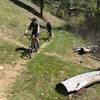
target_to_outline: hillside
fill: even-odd
[[[0,100],[7,99],[9,94],[8,92],[13,83],[15,82],[16,76],[20,75],[20,74],[23,70],[24,64],[28,61],[24,61],[24,60],[20,58],[21,54],[16,52],[15,51],[16,48],[21,47],[28,47],[29,43],[29,41],[28,37],[24,36],[23,34],[30,23],[30,18],[32,18],[34,14],[34,13],[29,12],[28,10],[17,5],[12,2],[13,1],[7,0],[1,0],[0,3],[1,4],[0,9]],[[40,23],[45,25],[45,21],[41,19],[37,16],[38,19]],[[26,1],[21,3],[27,5],[27,2]],[[30,7],[32,4],[29,3]],[[36,7],[35,4],[34,6]],[[43,42],[42,40],[41,42]]]
[[[33,15],[36,16],[36,15],[34,15],[34,13],[33,14],[24,8],[21,7],[13,3],[12,1],[9,1],[10,0],[6,1],[6,0],[0,1],[1,4],[1,7],[0,8],[1,10],[0,10],[1,16],[0,16],[0,38],[2,42],[5,42],[6,45],[9,45],[10,42],[10,45],[12,44],[12,45],[15,45],[16,44],[17,47],[19,45],[20,46],[21,45],[21,46],[25,46],[26,45],[27,47],[28,39],[25,36],[23,36],[24,31],[24,33],[30,23],[30,18],[32,18],[33,17]],[[42,24],[45,25],[45,21],[39,18],[38,18],[38,16],[37,16],[38,19],[39,20],[40,24]],[[57,20],[58,21],[59,19],[57,19],[56,17],[54,17],[55,21]],[[48,19],[49,14],[47,14],[48,16],[45,16],[47,19],[50,20]],[[55,25],[54,21],[52,21],[52,24]],[[8,44],[6,44],[6,42],[8,42],[9,41],[9,43]],[[10,53],[7,53],[8,55],[7,55],[8,57],[10,56],[8,56]],[[53,17],[52,15],[50,15],[52,17],[51,20]],[[12,60],[16,60],[12,58]],[[27,5],[27,2],[26,2],[26,5]],[[30,6],[33,5],[31,4]],[[24,3],[23,1],[22,3]],[[3,48],[0,48],[3,49]],[[8,52],[9,52],[9,49]],[[0,58],[3,59],[3,58]],[[3,63],[3,62],[0,62]],[[4,37],[2,38],[2,37]],[[29,3],[30,4],[30,3]],[[23,37],[23,38],[22,38]],[[2,44],[2,43],[1,43]],[[9,46],[8,46],[9,47]],[[13,46],[12,46],[13,47]],[[14,47],[15,48],[15,47]],[[1,56],[2,57],[2,56]]]
[[[33,54],[31,59],[21,59],[21,53],[19,52],[15,52],[16,47],[17,48],[22,47],[28,48],[29,42],[29,37],[24,36],[23,34],[28,26],[30,22],[30,18],[32,18],[32,16],[36,16],[39,20],[40,24],[45,25],[46,21],[50,21],[52,24],[54,28],[60,27],[63,25],[64,21],[54,16],[48,12],[44,12],[44,20],[38,16],[37,15],[39,9],[37,6],[26,0],[18,0],[21,2],[19,3],[15,0],[1,0],[0,3],[1,4],[0,9],[0,62],[0,100],[60,100],[69,99],[67,95],[67,97],[65,97],[59,94],[55,91],[55,87],[58,83],[66,78],[72,77],[72,76],[98,69],[100,64],[100,61],[90,58],[91,55],[85,55],[84,57],[74,53],[72,48],[76,46],[77,44],[81,45],[85,45],[85,41],[78,36],[75,36],[73,33],[67,32],[63,30],[54,29],[53,32],[53,37],[52,41],[48,43],[46,40],[47,38],[47,34],[45,29],[41,30],[40,39],[40,48],[38,52]],[[96,84],[86,89],[87,90],[80,94],[74,94],[72,98],[72,100],[80,100],[81,97],[82,99],[83,100],[100,100],[100,95],[99,97],[100,92],[99,88],[100,84]],[[21,6],[25,4],[25,7]],[[29,9],[30,7],[32,10],[30,11]]]

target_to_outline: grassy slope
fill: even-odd
[[[53,41],[51,44],[46,47],[42,53],[40,53],[33,59],[27,64],[27,72],[22,73],[22,74],[17,80],[14,86],[13,87],[13,92],[12,90],[13,96],[9,99],[12,100],[50,100],[63,100],[69,97],[66,97],[62,96],[55,91],[55,88],[56,84],[63,80],[72,76],[80,74],[84,72],[88,72],[89,70],[85,68],[85,66],[78,65],[69,60],[63,60],[69,58],[69,51],[71,50],[72,46],[72,40],[75,40],[77,44],[81,39],[74,36],[66,32],[62,32],[54,31],[55,37],[54,35]],[[100,84],[96,85],[95,85],[87,89],[86,91],[79,95],[74,95],[72,99],[75,100],[80,100],[81,97],[82,99],[83,100],[98,100],[100,99],[99,95],[100,91],[98,88],[99,88]],[[52,53],[54,52],[62,56],[61,58],[54,55],[46,55],[45,52]],[[93,95],[94,94],[96,95]]]
[[[67,59],[69,58],[69,52],[72,46],[72,40],[78,42],[81,40],[79,38],[75,38],[74,36],[70,34],[65,32],[60,32],[56,31],[54,32],[55,36],[53,39],[53,42],[44,50],[43,53],[38,54],[35,59],[33,59],[26,65],[27,69],[27,71],[23,72],[21,76],[16,80],[16,82],[12,88],[12,91],[11,91],[13,95],[8,99],[13,100],[63,100],[67,97],[64,97],[58,94],[55,90],[55,85],[64,79],[87,71],[89,71],[84,68],[86,66],[80,66],[68,60],[68,61],[63,60],[62,58]],[[8,0],[0,0],[0,5],[1,3],[0,10],[0,30],[1,30],[3,34],[12,36],[14,40],[19,41],[24,44],[26,45],[28,42],[27,38],[25,37],[22,38],[21,33],[23,33],[29,22],[29,20],[27,17],[27,16],[31,16],[31,14],[17,6],[12,3]],[[19,59],[19,57],[14,51],[14,49],[18,46],[13,43],[8,42],[1,39],[0,42],[0,64],[10,63],[14,61]],[[79,96],[75,95],[73,98],[73,100],[80,100],[80,98],[83,100],[100,100],[100,95],[99,97],[100,92],[99,87],[100,86],[99,84],[91,87],[85,92]],[[46,55],[44,52],[51,53],[51,54],[54,53],[59,54],[61,57]],[[45,33],[41,35],[44,37],[46,36],[46,33]],[[44,42],[43,39],[41,40],[42,44]]]
[[[0,35],[1,36],[3,37],[0,37],[0,64],[11,64],[16,61],[19,60],[20,55],[19,55],[15,52],[15,48],[17,48],[21,46],[22,45],[17,45],[16,42],[21,43],[21,44],[26,46],[27,47],[29,43],[29,38],[31,37],[27,37],[23,35],[23,34],[28,26],[30,22],[30,19],[27,17],[31,17],[32,15],[31,13],[24,9],[16,5],[10,1],[8,0],[0,0],[0,5],[1,3],[0,10],[0,34],[4,34],[2,35]],[[41,37],[45,35],[43,33]],[[45,41],[41,40],[42,43]],[[11,42],[10,40],[11,38]]]
[[[10,30],[11,29],[13,33],[9,33],[14,36],[15,35],[19,33],[20,35],[22,31],[23,32],[29,20],[28,21],[27,14],[29,12],[26,12],[22,9],[19,7],[15,5],[11,2],[8,0],[3,0],[1,1],[0,2],[1,4],[0,9],[1,7],[0,14],[1,14],[0,19],[1,19],[0,22],[0,28],[3,29],[9,29]]]
[[[3,64],[10,63],[14,61],[19,59],[19,55],[18,57],[17,53],[15,53],[15,48],[16,48],[19,46],[15,44],[17,43],[12,43],[6,39],[3,38],[7,37],[11,37],[13,40],[14,41],[23,43],[21,44],[26,44],[28,41],[24,35],[22,39],[22,35],[21,35],[24,31],[27,26],[27,25],[29,21],[29,20],[26,15],[27,15],[28,12],[26,12],[22,9],[19,7],[18,7],[8,0],[0,0],[0,5],[1,3],[0,10],[0,34],[3,34],[3,36],[0,41],[0,63]]]
[[[0,41],[0,64],[12,64],[13,62],[12,61],[18,60],[18,55],[17,55],[15,51],[14,53],[16,46],[14,44],[3,41]]]
[[[32,17],[32,13],[31,13],[24,9],[16,5],[12,2],[9,0],[0,0],[0,5],[1,3],[0,10],[0,34],[4,34],[3,35],[3,36],[4,37],[0,38],[1,39],[0,48],[1,51],[0,52],[1,55],[4,55],[0,57],[0,60],[1,64],[4,64],[4,62],[6,63],[10,63],[16,60],[18,60],[18,56],[17,53],[13,53],[11,52],[14,52],[15,48],[19,47],[21,45],[17,45],[14,43],[9,43],[12,41],[9,41],[2,38],[6,37],[11,37],[11,39],[14,39],[12,40],[18,42],[27,46],[29,43],[29,37],[23,36],[23,34],[28,26],[30,22],[29,16],[30,18]],[[27,5],[28,3],[28,2],[24,0],[24,2],[23,1],[23,0],[21,1],[24,3],[26,2]],[[11,55],[13,54],[14,57],[11,60]],[[44,34],[40,34],[42,38],[43,36],[44,38]],[[43,41],[45,40],[41,39],[41,43],[45,42]],[[29,3],[32,6],[34,4]],[[4,48],[7,47],[4,51],[3,47]],[[1,37],[2,35],[0,35]],[[42,23],[42,20],[41,21]],[[4,44],[6,45],[3,45]],[[6,57],[8,58],[5,58]]]

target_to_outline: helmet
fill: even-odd
[[[38,18],[34,17],[30,20],[34,21],[37,20],[37,19]]]

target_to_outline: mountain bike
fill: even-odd
[[[32,52],[37,52],[38,48],[39,48],[39,44],[37,39],[33,34],[31,41],[31,45],[29,47],[30,52],[32,55]]]

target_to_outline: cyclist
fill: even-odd
[[[37,41],[37,45],[39,49],[39,35],[40,27],[36,17],[34,17],[33,16],[32,21],[29,26],[28,28],[29,29],[27,30],[32,32],[31,36],[31,40],[35,39],[33,38],[35,37]]]
[[[52,37],[52,27],[50,22],[47,22],[46,26],[48,35],[48,42]]]

